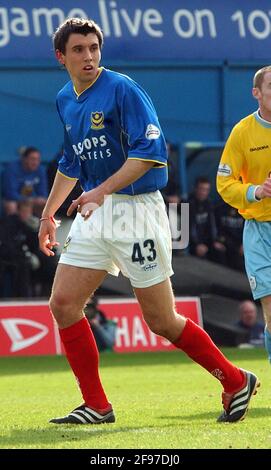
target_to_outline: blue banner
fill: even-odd
[[[76,0],[20,0],[2,0],[0,6],[0,59],[47,59],[53,57],[51,37],[57,26],[68,17],[89,17],[97,21],[104,31],[105,43],[103,55],[106,60],[140,61],[181,60],[258,60],[268,61],[270,56],[271,12],[269,0],[228,0],[222,1],[214,0]]]

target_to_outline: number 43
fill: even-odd
[[[155,249],[154,248],[154,242],[152,239],[148,239],[143,242],[143,247],[149,249],[149,254],[146,258],[142,255],[142,251],[139,243],[134,243],[133,248],[133,250],[131,258],[133,262],[138,262],[142,265],[147,257],[148,262],[149,261],[154,261],[156,258],[157,254]]]

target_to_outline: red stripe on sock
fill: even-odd
[[[65,348],[67,358],[77,380],[85,403],[90,407],[100,410],[106,409],[110,406],[102,386],[98,371],[99,359],[99,355],[95,340],[92,331],[86,318],[85,317],[71,326],[59,330],[60,336]]]
[[[221,382],[224,389],[227,393],[232,393],[241,388],[244,381],[244,375],[241,370],[232,364],[222,353],[213,342],[207,333],[190,319],[187,319],[184,329],[181,335],[174,344],[177,348],[181,349],[192,359],[208,371]]]

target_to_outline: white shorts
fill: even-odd
[[[60,263],[90,269],[105,270],[116,277],[120,270],[124,276],[129,278],[133,287],[148,287],[163,281],[173,274],[171,263],[172,254],[171,235],[164,202],[160,192],[148,193],[134,196],[114,194],[107,197],[103,205],[95,210],[87,221],[78,213],[72,225],[60,258]]]

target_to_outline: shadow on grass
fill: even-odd
[[[182,421],[196,421],[209,419],[216,420],[223,409],[217,412],[210,411],[206,412],[187,415],[163,416],[159,416],[159,419],[163,420]],[[267,408],[259,407],[255,408],[249,409],[246,419],[259,419],[271,417],[271,409],[266,407]],[[220,423],[218,424],[224,425],[224,423]]]
[[[121,440],[121,434],[129,432],[140,431],[143,426],[135,427],[128,427],[130,426],[120,427],[115,425],[108,427],[105,425],[94,426],[90,425],[83,426],[65,425],[58,426],[48,425],[43,429],[35,428],[24,430],[12,429],[8,436],[0,437],[0,445],[1,449],[13,447],[18,448],[18,447],[29,448],[30,445],[39,448],[50,445],[54,449],[62,444],[68,446],[71,448],[77,448],[75,443],[80,442],[80,448],[83,441],[87,441],[85,447],[91,449],[92,442],[95,443],[96,449],[100,439],[101,448],[103,448],[104,440],[106,436],[120,435],[119,439]],[[150,426],[147,428],[151,428],[155,426]]]
[[[104,448],[104,438],[117,436],[120,443],[122,438],[122,433],[145,432],[149,430],[156,429],[175,428],[182,424],[194,421],[200,424],[200,420],[209,422],[218,426],[241,426],[242,423],[236,424],[226,423],[215,423],[220,412],[204,412],[184,416],[180,415],[170,416],[157,416],[157,423],[153,425],[142,424],[142,426],[125,426],[121,427],[117,424],[112,425],[86,426],[60,425],[62,426],[47,425],[43,428],[32,428],[23,430],[17,429],[11,429],[8,436],[2,436],[0,439],[0,445],[1,449],[14,448],[20,447],[25,449],[30,448],[30,445],[40,449],[48,446],[52,449],[60,448],[71,449],[83,448],[91,450],[93,442],[95,449]],[[261,419],[264,417],[271,417],[271,409],[267,408],[257,408],[250,411],[247,419]],[[82,447],[82,441],[87,445]]]

